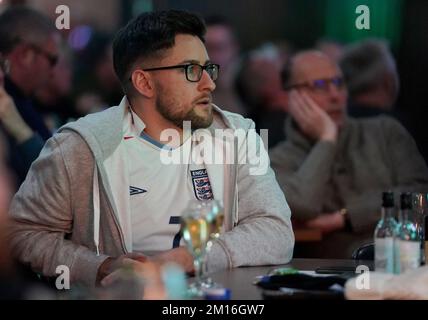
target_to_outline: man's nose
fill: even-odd
[[[341,94],[341,90],[335,85],[336,84],[330,83],[328,91],[329,95],[332,98],[330,99],[335,99],[335,100],[339,98]]]
[[[211,92],[215,90],[216,86],[215,82],[212,80],[210,76],[206,70],[203,70],[203,72],[200,80],[198,84],[198,89],[201,91],[208,90]]]

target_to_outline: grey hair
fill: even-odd
[[[39,44],[47,39],[56,29],[54,23],[47,16],[40,12],[25,6],[12,6],[0,14],[0,52],[6,54],[13,50],[14,47],[22,41],[29,42],[35,44]]]
[[[399,81],[395,60],[390,51],[386,41],[378,39],[368,39],[352,45],[345,49],[344,53],[339,63],[343,73],[351,97],[355,96],[363,92],[369,91],[377,86],[382,79],[386,74],[392,76],[398,93]]]

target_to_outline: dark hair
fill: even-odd
[[[38,11],[24,6],[14,6],[4,11],[0,16],[0,52],[6,54],[13,50],[16,45],[23,41],[29,42],[35,44],[40,44],[48,38],[56,29],[54,23],[49,18],[49,17]]]
[[[131,21],[124,27],[119,30],[114,39],[113,44],[113,61],[116,74],[122,83],[126,94],[129,83],[129,74],[130,70],[139,59],[152,58],[157,57],[162,51],[173,47],[175,43],[175,36],[178,34],[187,34],[197,36],[203,43],[206,29],[204,22],[198,15],[186,11],[172,10],[163,11],[143,13]]]
[[[352,98],[377,87],[385,75],[389,75],[393,80],[398,92],[399,82],[398,75],[394,58],[389,49],[387,42],[381,39],[376,39],[372,38],[361,41],[347,47],[339,63],[347,83],[350,96]]]

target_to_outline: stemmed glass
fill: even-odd
[[[204,285],[202,280],[203,268],[203,262],[205,258],[207,243],[209,239],[210,233],[209,227],[207,221],[207,208],[201,201],[193,200],[195,201],[190,201],[187,207],[181,216],[181,230],[183,238],[187,246],[193,257],[194,262],[195,276],[195,281],[189,285],[189,296],[203,296]]]
[[[224,219],[224,211],[222,203],[218,200],[213,199],[213,200],[204,201],[204,204],[207,208],[207,217],[206,217],[209,228],[209,238],[207,243],[206,252],[207,253],[209,252],[212,246],[215,239],[219,238],[222,231]],[[212,288],[219,286],[208,276],[206,276],[207,270],[207,261],[206,259],[207,255],[205,255],[205,259],[203,261],[203,274],[205,274],[202,280],[204,288]]]

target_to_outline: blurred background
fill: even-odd
[[[0,10],[9,5],[26,4],[44,12],[55,20],[58,16],[55,12],[57,5],[67,5],[70,9],[71,26],[69,30],[62,30],[65,42],[62,58],[57,68],[62,80],[56,84],[59,97],[53,102],[47,96],[39,109],[47,115],[46,119],[52,130],[69,120],[119,103],[122,95],[111,64],[111,39],[118,28],[141,12],[174,8],[194,11],[209,19],[226,21],[233,33],[233,48],[228,57],[225,48],[232,45],[227,42],[224,35],[218,35],[217,52],[215,47],[207,46],[212,59],[222,64],[221,75],[224,79],[218,86],[218,97],[214,100],[220,105],[233,101],[227,108],[253,118],[261,129],[263,125],[279,132],[275,137],[268,137],[274,142],[281,140],[282,118],[275,117],[281,94],[271,92],[279,80],[278,72],[292,53],[302,49],[316,47],[338,59],[346,45],[374,37],[386,40],[396,60],[401,85],[398,98],[393,111],[414,137],[424,157],[428,158],[425,124],[427,118],[428,102],[426,96],[428,86],[425,78],[428,73],[428,39],[426,33],[428,29],[428,0],[270,0],[266,1],[250,0],[207,0],[203,1],[185,0],[11,0],[2,0],[0,4]],[[355,27],[356,7],[363,4],[370,8],[370,30],[359,30]],[[235,54],[238,58],[232,76],[228,76],[228,64]],[[255,55],[263,58],[264,63],[248,63],[248,58]],[[260,110],[260,105],[272,114],[266,117]],[[271,84],[269,90],[260,87],[263,82]],[[233,98],[227,90],[233,86],[235,92]],[[272,118],[279,122],[273,125]],[[280,111],[287,110],[285,105]]]

